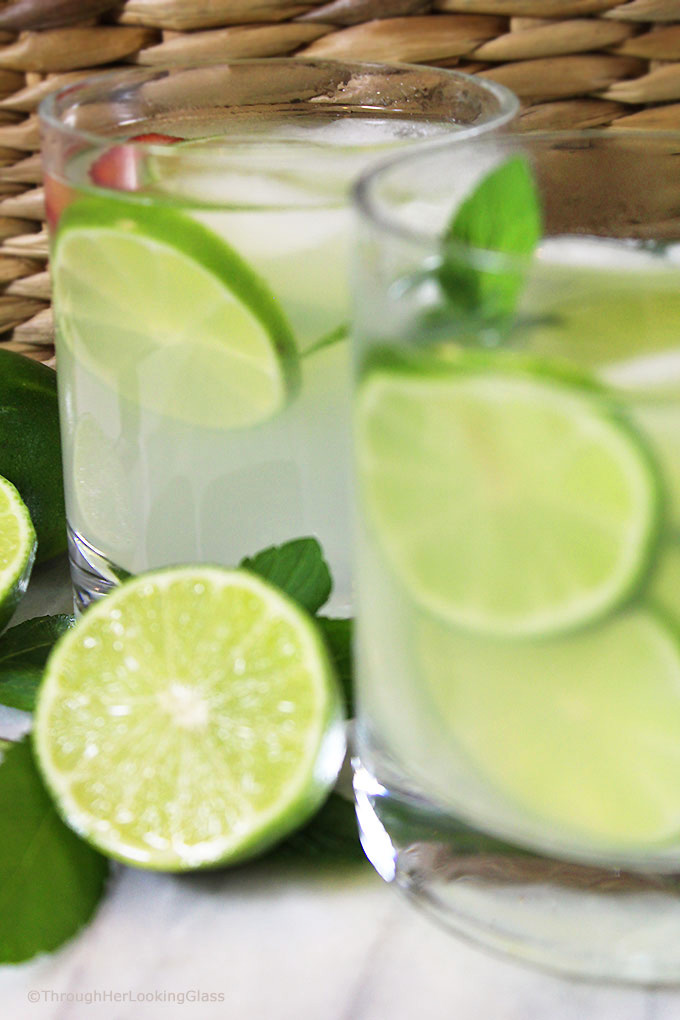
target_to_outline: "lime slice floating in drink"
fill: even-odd
[[[485,796],[478,793],[472,809],[485,817],[474,820],[489,825],[509,816],[542,846],[598,851],[647,851],[678,843],[680,832],[680,629],[657,611],[642,607],[617,614],[599,626],[556,639],[535,641],[479,640],[431,618],[421,620],[417,636],[423,691],[429,694],[448,748],[457,748],[485,785]]]
[[[659,526],[661,495],[654,464],[636,433],[608,407],[599,391],[550,373],[546,367],[521,370],[496,365],[492,355],[484,369],[478,355],[467,360],[464,354],[452,365],[376,367],[366,375],[358,393],[357,438],[360,478],[368,515],[386,559],[417,603],[452,623],[479,632],[517,637],[558,633],[581,625],[613,610],[632,593],[647,568]]]
[[[27,586],[36,553],[36,534],[27,508],[14,485],[0,476],[0,629],[8,622]]]
[[[324,800],[341,764],[344,748],[340,693],[322,639],[310,617],[277,589],[244,570],[189,566],[170,568],[134,578],[94,605],[58,644],[48,662],[36,709],[34,737],[39,766],[65,820],[82,836],[109,855],[143,868],[179,871],[233,862],[260,852],[305,821]]]
[[[295,340],[273,294],[252,268],[225,241],[178,210],[165,206],[152,206],[113,197],[109,199],[84,199],[73,203],[62,215],[52,257],[55,307],[61,339],[87,368],[131,401],[157,413],[195,425],[224,429],[246,428],[267,420],[282,409],[299,383],[299,369]]]

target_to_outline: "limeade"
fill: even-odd
[[[140,192],[93,186],[93,156],[78,155],[81,165],[70,170],[73,199],[62,215],[52,246],[67,506],[74,560],[111,579],[166,564],[203,561],[233,564],[261,548],[308,534],[319,538],[334,574],[336,610],[350,605],[347,506],[348,345],[346,341],[349,216],[346,201],[349,182],[367,161],[407,141],[451,131],[454,124],[383,118],[305,116],[288,120],[260,119],[221,137],[213,124],[203,137],[184,140],[149,157]]]
[[[515,327],[499,348],[484,349],[484,337],[436,330],[423,307],[432,300],[432,285],[423,286],[419,310],[417,280],[410,288],[410,319],[402,306],[401,343],[373,340],[360,363],[355,412],[358,488],[362,514],[357,550],[361,732],[359,786],[397,845],[399,809],[438,812],[532,851],[594,863],[677,869],[680,838],[680,303],[677,248],[589,238],[556,238],[539,247],[520,303]]]

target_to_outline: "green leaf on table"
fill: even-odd
[[[42,616],[24,622],[5,631],[0,638],[0,704],[31,712],[35,706],[35,699],[47,658],[57,639],[74,624],[74,617],[64,614]]]
[[[241,561],[240,566],[248,569],[276,585],[313,615],[328,600],[332,586],[331,575],[318,541],[312,537],[293,540],[278,546],[273,546]]]
[[[273,853],[287,858],[310,857],[351,862],[366,860],[359,838],[355,809],[353,803],[336,793],[332,793],[325,803],[308,824],[295,832],[276,848]]]
[[[438,271],[439,281],[450,303],[466,317],[472,318],[472,328],[506,324],[513,316],[525,279],[525,268],[521,261],[531,256],[542,235],[542,213],[536,185],[531,168],[523,156],[514,156],[492,169],[455,211],[444,236],[444,257]],[[518,258],[518,266],[502,266],[498,269],[482,268],[470,250],[494,252]]]
[[[0,962],[13,963],[27,960],[39,953],[52,951],[76,934],[91,918],[104,891],[109,865],[106,859],[92,849],[61,821],[36,769],[29,740],[25,739],[5,751],[0,767]]]
[[[337,676],[345,696],[347,716],[351,717],[354,713],[353,674],[352,642],[353,632],[353,620],[349,618],[334,618],[318,616],[316,620],[323,634],[336,670]]]

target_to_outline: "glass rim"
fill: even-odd
[[[157,155],[169,152],[166,144],[121,139],[66,123],[63,119],[68,110],[77,107],[76,98],[79,92],[100,87],[102,100],[114,85],[150,81],[160,77],[237,66],[299,65],[310,64],[327,69],[339,68],[376,73],[399,70],[439,75],[444,80],[459,81],[493,97],[500,105],[497,115],[483,123],[467,126],[462,124],[456,134],[468,137],[506,126],[517,114],[521,105],[515,94],[503,85],[453,68],[443,68],[405,62],[381,62],[309,57],[282,56],[278,57],[239,58],[183,65],[162,64],[97,72],[62,86],[42,99],[37,111],[42,126],[73,140],[98,146],[115,144],[128,145],[141,152]],[[271,140],[236,133],[229,138],[236,143],[247,141],[249,145],[271,144]],[[394,106],[369,106],[356,102],[357,109],[372,111],[378,116],[383,112],[394,112]],[[207,158],[198,151],[183,150],[182,158],[190,160]],[[75,101],[58,113],[60,105],[71,96]],[[216,155],[210,159],[220,162]]]
[[[394,168],[425,162],[443,152],[453,151],[467,144],[504,147],[512,142],[515,152],[556,143],[585,142],[594,140],[650,142],[667,140],[678,145],[680,152],[680,129],[616,129],[590,128],[584,129],[559,129],[523,133],[505,129],[501,130],[451,134],[447,137],[421,143],[409,149],[381,157],[359,175],[351,189],[351,200],[355,212],[387,236],[431,252],[441,244],[441,230],[410,226],[401,221],[381,204],[375,194],[376,187]],[[513,255],[456,242],[454,246],[467,260],[491,271],[502,271],[511,267],[525,266],[532,256]]]

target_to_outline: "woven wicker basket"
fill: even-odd
[[[402,61],[458,68],[500,81],[518,94],[523,104],[520,127],[525,130],[580,127],[680,128],[680,0],[330,0],[123,0],[0,0],[0,343],[44,361],[53,357],[53,334],[36,107],[51,89],[105,66],[183,64],[214,59],[299,55],[391,62]]]

